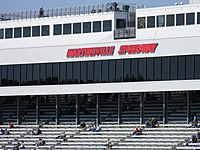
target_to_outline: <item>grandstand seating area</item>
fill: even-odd
[[[1,144],[0,149],[10,149],[19,142],[24,141],[26,149],[88,149],[106,149],[107,140],[110,139],[112,143],[112,149],[131,149],[129,150],[137,149],[192,149],[194,144],[190,142],[187,147],[185,143],[190,139],[192,135],[198,133],[198,128],[187,128],[185,124],[175,124],[161,125],[157,128],[143,128],[143,132],[142,135],[132,135],[134,130],[137,125],[130,124],[122,125],[112,125],[101,125],[101,131],[97,132],[93,132],[87,131],[77,127],[76,125],[45,125],[41,127],[42,133],[41,135],[32,135],[31,132],[32,128],[38,126],[28,125],[19,125],[14,128],[7,129],[10,131],[11,135],[0,135]],[[37,147],[35,144],[38,141],[39,137],[46,141],[46,145]],[[66,140],[60,139],[55,139],[64,131],[66,135]],[[2,125],[3,128],[7,127],[6,125]]]

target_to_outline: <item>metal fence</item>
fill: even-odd
[[[109,4],[95,5],[91,6],[75,7],[71,7],[52,9],[48,9],[40,8],[39,10],[31,11],[27,11],[8,13],[1,13],[0,16],[0,21],[6,21],[15,20],[26,19],[39,18],[52,17],[63,16],[78,15],[85,14],[110,12],[114,11],[125,12],[135,12],[136,8],[140,8],[138,6],[134,5],[120,5],[120,6],[116,3],[107,3]]]

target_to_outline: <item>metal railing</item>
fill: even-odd
[[[82,15],[89,14],[100,13],[116,11],[121,12],[135,12],[136,8],[141,8],[141,7],[134,5],[120,5],[119,7],[117,3],[107,3],[109,4],[95,5],[91,6],[75,7],[71,7],[52,9],[47,9],[40,8],[39,10],[31,11],[27,11],[8,13],[1,13],[0,16],[0,21],[8,21],[13,20],[30,19],[39,18],[52,17],[76,15],[79,15],[84,14]]]
[[[128,28],[116,29],[114,32],[114,39],[122,39],[131,38],[135,38],[136,34],[135,31],[135,27],[132,27]]]

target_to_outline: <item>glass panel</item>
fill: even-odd
[[[63,24],[63,34],[71,34],[71,24]]]
[[[26,75],[27,72],[26,65],[21,65],[21,81],[20,85],[25,85],[27,84],[26,80],[27,82],[27,73]]]
[[[146,23],[145,19],[147,18],[143,17],[138,17],[138,29],[142,29],[146,27]]]
[[[161,79],[162,72],[161,71],[162,67],[161,58],[155,58],[154,61],[155,59],[154,63],[155,67],[154,65],[154,80],[156,80],[160,81]]]
[[[39,83],[39,64],[34,64],[33,67],[33,84],[36,85]]]
[[[32,37],[35,37],[40,36],[40,26],[33,26],[32,29]]]
[[[147,58],[147,80],[152,81],[154,80],[154,58]],[[156,61],[156,60],[155,59],[155,61]]]
[[[162,80],[169,80],[169,57],[160,58],[162,59]]]
[[[0,29],[0,39],[4,39],[4,29]]]
[[[165,25],[165,15],[159,15],[161,16],[157,16],[157,27],[164,27]]]
[[[197,15],[197,24],[200,24],[200,12],[198,12]]]
[[[59,63],[53,63],[53,69],[52,80],[52,84],[58,84],[59,70]]]
[[[124,76],[123,74],[124,80],[125,81],[131,81],[131,60],[129,59],[125,59],[124,62],[124,67],[123,65],[124,71]]]
[[[108,61],[106,60],[104,61],[102,61],[102,82],[108,82]]]
[[[138,74],[138,80],[141,81],[146,81],[146,59],[139,59],[138,65],[139,63]]]
[[[91,22],[84,22],[83,25],[83,33],[90,33],[91,31]]]
[[[103,21],[103,32],[110,31],[112,31],[112,20],[107,20]]]
[[[200,66],[199,68],[200,64],[200,56],[195,56],[195,79],[200,79]]]
[[[16,28],[14,28],[14,38],[21,38],[22,36],[22,28],[20,27]]]
[[[81,23],[73,23],[73,34],[77,34],[81,33]]]
[[[13,38],[13,28],[6,28],[5,31],[5,37],[6,39],[11,38]]]
[[[80,83],[80,62],[77,62],[73,63],[73,82],[76,83]]]
[[[174,26],[175,22],[174,24],[174,18],[175,18],[173,14],[171,15],[167,15],[167,19],[166,26]]]
[[[94,21],[93,24],[93,32],[101,32],[101,21]]]
[[[14,67],[11,65],[9,65],[8,68],[8,85],[11,86],[13,85],[14,75]]]
[[[122,82],[123,80],[123,60],[116,60],[116,81],[118,82]]]
[[[115,73],[116,75],[115,70],[116,72],[115,67],[118,67],[116,66],[115,65],[116,60],[109,60],[109,82],[115,82]]]
[[[8,71],[7,66],[2,66],[1,71],[2,71],[1,74],[1,78],[2,76],[1,80],[2,86],[7,86],[8,84]]]
[[[116,22],[116,28],[126,28],[126,19],[117,19]]]
[[[132,59],[131,62],[131,81],[138,81],[138,59]]]
[[[67,83],[72,83],[73,79],[73,63],[67,63]]]
[[[148,16],[147,19],[147,28],[154,28],[155,26],[155,16]]]
[[[95,61],[94,64],[94,82],[98,83],[101,82],[101,61]]]
[[[195,67],[194,62],[194,56],[186,56],[186,79],[194,79],[194,65]]]
[[[59,78],[59,82],[60,84],[64,84],[67,83],[66,76],[67,72],[66,63],[60,63],[59,67],[60,65],[60,69],[59,69],[60,71],[59,76],[60,74]]]
[[[178,59],[178,79],[180,80],[184,80],[185,78],[185,56],[179,56]]]
[[[23,37],[31,37],[31,27],[23,27]]]
[[[88,68],[87,73],[87,83],[91,83],[94,82],[94,61],[90,61],[89,63],[88,61],[88,67],[87,70]]]
[[[49,25],[43,25],[42,28],[42,36],[49,36],[50,29],[49,31],[50,28]]]
[[[177,80],[177,76],[178,72],[177,74],[178,70],[177,66],[178,68],[177,57],[171,57],[170,60],[170,79],[173,80]]]
[[[190,25],[195,24],[195,13],[187,13],[186,16],[186,25]]]
[[[46,64],[40,64],[39,68],[40,70],[39,74],[40,72],[39,80],[40,78],[40,84],[46,84]]]
[[[19,86],[20,84],[20,65],[14,65],[14,85]]]
[[[185,24],[184,19],[185,21],[184,14],[176,14],[176,26],[184,25]]]
[[[81,83],[86,83],[87,81],[87,62],[81,62]]]
[[[53,68],[53,65],[51,64],[46,64],[46,78],[47,76],[46,80],[47,84],[52,84]]]
[[[53,29],[54,33],[52,34],[57,35],[61,35],[62,33],[62,24],[58,24],[54,25],[54,31]]]
[[[27,84],[29,85],[33,85],[33,68],[32,64],[28,65],[27,66]]]

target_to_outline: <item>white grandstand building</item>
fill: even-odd
[[[106,149],[106,142],[109,137],[113,144],[113,149],[196,149],[200,144],[185,146],[192,135],[197,133],[198,129],[185,127],[191,120],[191,113],[200,115],[200,51],[199,47],[200,37],[200,0],[190,0],[188,4],[180,4],[172,6],[148,8],[135,5],[119,5],[115,2],[104,5],[65,8],[61,9],[41,9],[37,11],[10,13],[1,14],[0,21],[0,123],[3,128],[12,123],[18,128],[10,129],[11,135],[0,138],[0,149],[11,149],[18,141],[25,141],[28,149]],[[132,134],[133,127],[144,126],[145,121],[155,116],[160,122],[160,128],[144,128],[144,134],[133,139]],[[102,132],[91,134],[76,127],[84,120],[87,124],[94,123],[102,127]],[[35,137],[29,134],[32,127],[36,127],[41,123],[45,124],[42,129],[44,135]],[[38,137],[44,138],[47,142],[44,147],[36,147],[34,143]],[[63,131],[67,132],[67,140],[54,139]]]

